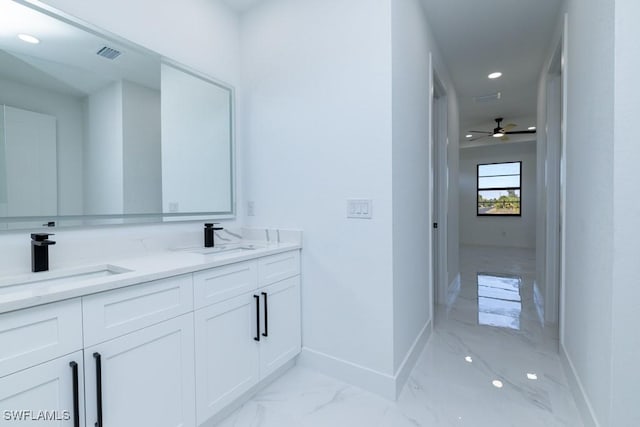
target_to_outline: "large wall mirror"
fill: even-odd
[[[234,213],[233,88],[114,36],[101,33],[78,22],[72,22],[51,12],[10,0],[0,0],[0,229],[19,229],[53,221],[58,225],[85,225],[231,217]]]

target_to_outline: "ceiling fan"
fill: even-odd
[[[502,118],[496,118],[495,121],[498,125],[491,131],[470,131],[471,133],[476,134],[482,134],[484,135],[476,138],[470,139],[470,141],[476,141],[485,138],[491,137],[498,138],[503,141],[508,141],[509,139],[508,135],[521,134],[535,134],[537,130],[533,129],[518,131],[514,131],[510,130],[517,127],[517,125],[512,123],[502,126],[501,124],[504,119]]]

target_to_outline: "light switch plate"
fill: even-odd
[[[362,219],[372,219],[372,200],[368,199],[347,199],[347,218]]]

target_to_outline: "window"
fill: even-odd
[[[508,163],[480,164],[477,167],[477,216],[521,216],[521,172],[522,162],[512,162]]]

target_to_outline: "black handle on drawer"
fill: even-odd
[[[73,417],[74,427],[80,427],[80,419],[79,396],[79,379],[78,366],[75,361],[71,361],[68,365],[72,368],[73,378],[72,382],[73,384]]]
[[[256,335],[254,338],[254,340],[259,342],[260,340],[260,296],[258,295],[254,295],[254,297],[256,304]]]
[[[262,294],[264,298],[264,324],[265,330],[263,334],[262,332],[262,336],[267,337],[268,337],[268,296],[266,292],[262,292]]]
[[[97,420],[94,426],[97,427],[103,427],[102,412],[102,393],[101,356],[97,351],[93,355],[96,365],[96,388],[97,410]]]

